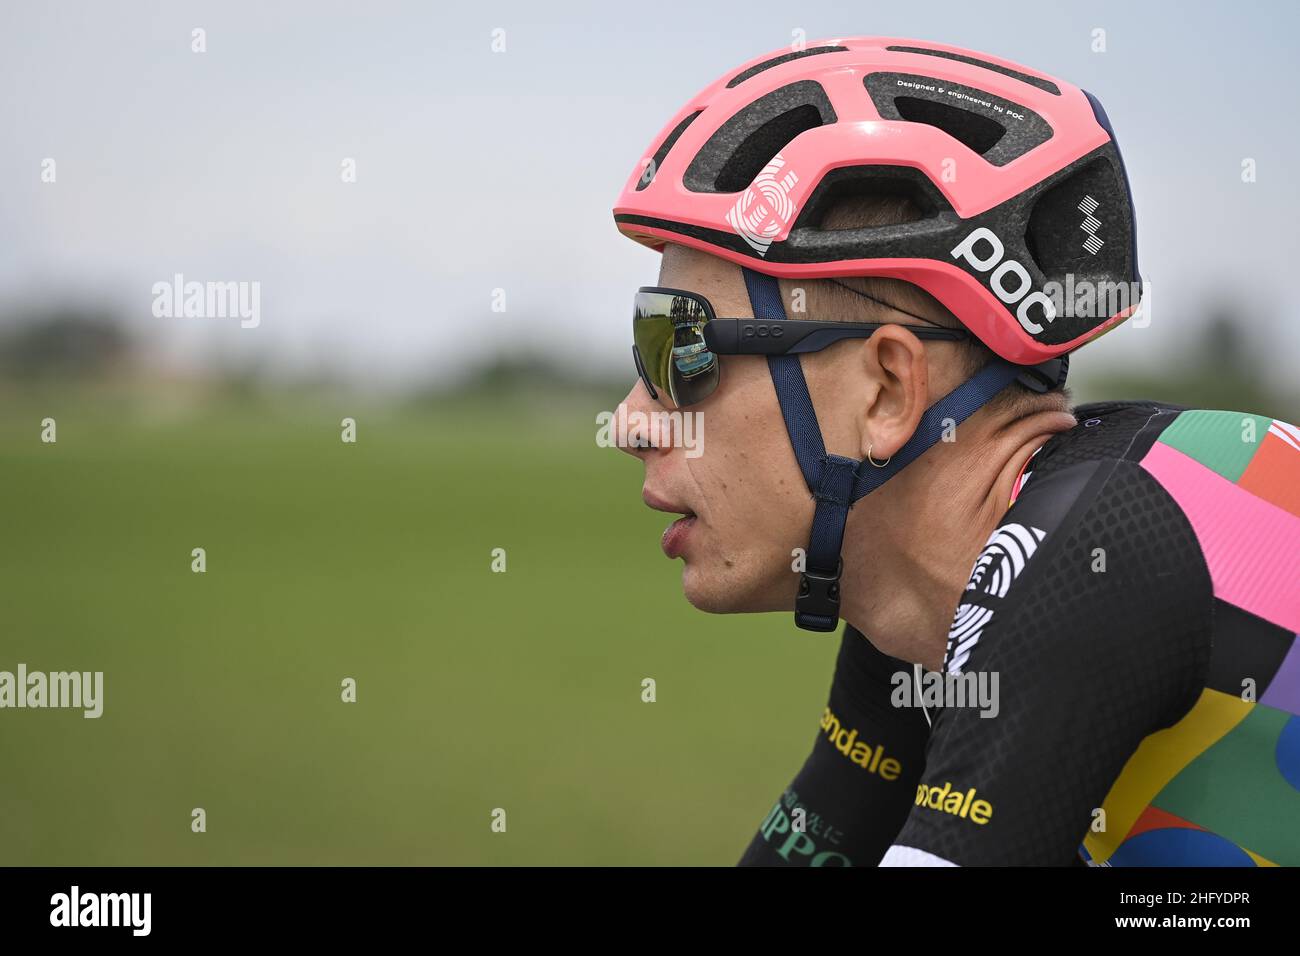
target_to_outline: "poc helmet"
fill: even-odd
[[[1137,289],[1136,228],[1128,181],[1113,130],[1098,100],[1078,87],[999,58],[938,43],[860,36],[809,43],[803,50],[777,50],[731,71],[701,91],[668,123],[630,176],[613,210],[621,232],[660,251],[669,241],[696,248],[741,265],[756,318],[785,319],[777,280],[879,275],[908,281],[930,293],[1000,358],[927,410],[915,434],[883,469],[826,453],[797,356],[769,357],[771,373],[796,456],[817,504],[795,615],[799,627],[831,631],[838,623],[840,548],[849,507],[941,439],[945,420],[961,422],[1014,380],[1042,392],[1063,383],[1070,351],[1122,322],[1138,308],[1137,296],[1121,296],[1118,310],[1059,308],[1063,288]],[[839,198],[861,194],[905,196],[922,212],[920,220],[854,229],[821,229],[821,219]]]

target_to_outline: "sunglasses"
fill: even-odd
[[[845,339],[866,338],[893,323],[856,323],[808,319],[767,321],[750,318],[717,318],[707,298],[692,292],[660,287],[641,287],[636,294],[633,320],[634,356],[637,372],[654,400],[662,389],[677,407],[700,403],[715,391],[720,381],[720,355],[795,355],[819,351]],[[961,341],[970,336],[966,330],[908,324],[907,328],[920,339]]]

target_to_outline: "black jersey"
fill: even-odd
[[[1256,416],[1137,402],[1082,406],[1076,428],[1053,437],[1030,460],[1003,519],[979,556],[953,618],[941,672],[924,672],[878,653],[858,631],[846,627],[830,696],[812,753],[797,777],[769,812],[741,864],[894,865],[1236,865],[1300,865],[1300,443],[1300,428]]]

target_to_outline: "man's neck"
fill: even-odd
[[[984,422],[971,418],[958,441],[936,445],[852,510],[845,538],[842,616],[884,653],[937,671],[942,665],[948,629],[977,556],[1008,507],[1016,479],[1033,453],[1055,434],[1073,427],[1076,420],[1067,412],[1043,411],[1008,422]]]

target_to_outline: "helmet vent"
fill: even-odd
[[[1006,132],[1005,127],[993,120],[970,111],[939,102],[907,96],[895,97],[894,105],[901,119],[937,127],[962,143],[978,154],[983,155],[993,148]]]
[[[835,122],[836,115],[820,84],[806,79],[775,90],[752,102],[723,123],[701,148],[688,167],[683,177],[683,183],[690,191],[710,193],[733,193],[745,190],[759,173],[782,149],[803,132]]]
[[[653,180],[659,168],[669,152],[686,129],[700,114],[703,110],[697,110],[686,117],[670,132],[653,156],[650,162],[638,180],[636,191],[640,191],[647,187]]]
[[[1061,95],[1059,87],[1052,81],[990,62],[965,55],[944,51],[908,46],[888,46],[887,51],[910,53],[944,58],[989,70],[1016,79],[1054,95]]]
[[[1054,133],[1046,120],[1033,110],[980,89],[922,75],[883,72],[870,74],[862,81],[882,119],[918,123],[938,128],[995,166],[1003,166],[1048,141]]]
[[[1126,250],[1131,247],[1131,218],[1127,193],[1107,158],[1098,158],[1087,163],[1043,191],[1035,202],[1025,234],[1026,247],[1038,268],[1048,279],[1062,281],[1068,273],[1079,279],[1095,280],[1126,276],[1130,273]]]
[[[824,176],[807,201],[795,224],[795,229],[806,228],[821,231],[843,231],[847,229],[879,228],[859,225],[849,226],[831,224],[829,214],[834,210],[852,206],[861,201],[894,200],[894,208],[900,211],[900,218],[887,224],[891,227],[904,223],[933,218],[950,207],[925,176],[912,167],[878,166],[838,167]]]
[[[834,52],[843,52],[849,49],[843,46],[823,46],[789,53],[766,60],[739,73],[726,84],[726,88],[730,89],[766,70],[788,62],[810,56]]]

